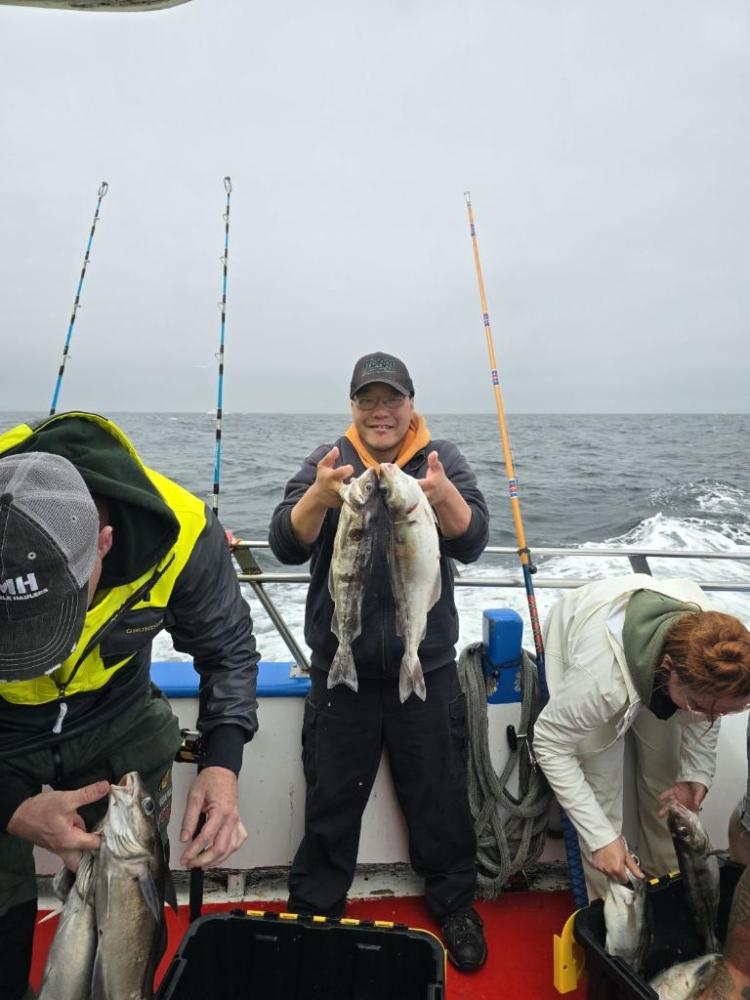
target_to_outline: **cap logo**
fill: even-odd
[[[392,359],[380,357],[368,358],[363,365],[361,371],[361,375],[366,375],[374,373],[381,373],[392,372],[396,370],[396,364]]]
[[[21,576],[4,580],[0,580],[0,600],[7,601],[26,600],[40,596],[48,592],[46,587],[41,591],[34,573],[28,573],[25,577]]]

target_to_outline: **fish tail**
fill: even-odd
[[[358,689],[358,678],[350,644],[340,644],[332,662],[328,675],[327,685],[328,689],[343,683],[356,693]]]
[[[411,661],[405,652],[401,662],[399,678],[399,696],[402,703],[414,692],[422,701],[426,701],[426,686],[420,660],[416,655]]]

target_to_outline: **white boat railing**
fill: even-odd
[[[233,546],[233,552],[240,568],[238,575],[240,582],[249,584],[269,616],[297,665],[305,670],[309,669],[309,660],[265,587],[273,584],[300,585],[309,584],[310,574],[301,572],[265,571],[257,561],[252,551],[270,549],[268,541],[237,541]],[[628,547],[617,548],[605,547],[572,548],[562,547],[541,547],[533,551],[534,558],[565,557],[621,557],[628,560],[631,571],[652,575],[649,559],[729,560],[735,562],[750,561],[750,549],[740,549],[727,552],[684,550],[663,550]],[[523,588],[524,584],[520,568],[517,549],[512,547],[488,546],[483,555],[516,560],[517,575],[495,576],[478,575],[456,570],[454,585],[466,588]],[[544,577],[534,569],[534,589],[573,589],[597,579],[589,574],[585,577]],[[696,580],[705,591],[750,593],[750,571],[747,581]]]
[[[648,560],[652,558],[667,559],[750,561],[750,548],[726,552],[691,550],[662,550],[647,548],[631,548],[593,547],[587,548],[541,547],[533,550],[534,557],[620,557],[628,559],[632,571],[652,575]],[[263,571],[253,557],[252,562],[256,568],[248,572],[244,567],[239,576],[241,582],[256,584],[309,584],[310,578],[308,573]],[[498,576],[478,576],[463,572],[456,575],[455,585],[461,587],[502,588],[523,588],[523,581],[519,570],[518,578]],[[534,578],[534,589],[574,589],[592,581],[593,577],[545,577],[537,574]],[[750,572],[746,581],[697,580],[702,588],[709,591],[750,592]],[[235,553],[242,567],[241,551],[270,549],[269,543],[264,541],[243,541],[238,543]],[[517,549],[511,547],[489,546],[484,550],[484,556],[488,555],[518,559]]]

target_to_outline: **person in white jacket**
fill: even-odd
[[[558,800],[578,831],[588,890],[592,898],[604,896],[609,878],[626,883],[628,869],[639,878],[644,874],[622,838],[624,737],[632,729],[635,740],[640,837],[638,847],[644,868],[659,875],[676,866],[673,845],[660,811],[670,797],[697,811],[713,780],[720,716],[750,707],[750,633],[737,618],[712,610],[706,596],[696,584],[685,580],[656,580],[647,575],[636,574],[590,584],[568,593],[553,606],[545,624],[546,665],[550,699],[535,723],[533,745],[538,760]]]

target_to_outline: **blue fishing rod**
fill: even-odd
[[[222,298],[218,304],[221,311],[220,340],[218,355],[218,381],[216,419],[214,473],[212,505],[213,514],[218,518],[220,485],[223,404],[224,356],[229,245],[230,209],[230,201],[232,190],[231,178],[227,175],[223,181],[226,194],[226,206],[223,218],[225,224],[224,251],[220,259],[223,265]],[[202,868],[194,868],[190,870],[189,889],[189,918],[191,922],[201,916],[204,884],[204,873]],[[192,760],[198,762],[200,739],[199,734],[185,730],[183,734],[183,742],[192,737],[195,743],[194,757],[182,756],[182,760]],[[197,826],[196,835],[201,830],[207,817],[202,813]]]
[[[526,539],[522,520],[519,489],[515,474],[494,348],[493,338],[483,278],[470,193],[466,191],[464,195],[466,204],[484,328],[489,356],[492,383],[504,456],[508,490],[514,526],[519,547],[518,552],[521,563],[536,654],[536,661],[539,690],[542,702],[546,703],[549,698],[545,667],[544,646],[533,584],[533,575],[536,571]],[[577,906],[585,906],[588,900],[577,835],[572,823],[561,807],[561,823],[574,898]],[[533,748],[528,741],[527,745],[533,754]]]
[[[69,323],[61,363],[59,369],[50,409],[50,416],[55,414],[66,364],[69,354],[69,349],[75,322],[80,303],[82,289],[87,267],[90,257],[90,252],[99,215],[102,201],[108,190],[108,183],[103,180],[98,191],[98,198],[89,236]]]
[[[224,186],[226,193],[226,208],[223,217],[225,224],[224,253],[220,259],[223,264],[222,298],[219,304],[221,315],[220,342],[218,356],[218,380],[216,422],[215,453],[212,507],[214,514],[218,516],[219,504],[221,461],[223,404],[224,358],[227,287],[229,244],[230,212],[230,201],[232,190],[231,178],[227,176],[224,180]]]

